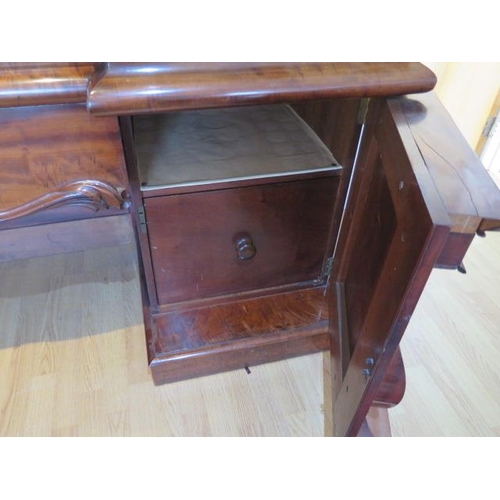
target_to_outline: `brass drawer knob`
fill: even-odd
[[[257,251],[256,247],[255,247],[251,238],[249,235],[239,235],[235,240],[235,244],[238,260],[247,260],[252,259],[255,255]]]

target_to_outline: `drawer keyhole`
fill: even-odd
[[[244,235],[238,235],[235,239],[235,245],[237,256],[239,260],[248,260],[253,258],[256,254],[257,250],[249,234]]]

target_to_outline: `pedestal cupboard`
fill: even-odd
[[[417,63],[57,63],[53,64],[3,64],[0,68],[0,224],[2,239],[12,243],[1,259],[20,258],[19,228],[34,228],[31,255],[52,250],[38,245],[45,234],[63,227],[74,234],[62,251],[72,251],[86,242],[107,245],[119,242],[126,217],[133,221],[140,260],[145,331],[153,382],[160,384],[331,349],[334,435],[357,435],[370,407],[396,405],[404,395],[404,369],[398,345],[433,267],[458,268],[482,220],[500,220],[500,193],[432,91],[436,81],[431,71]]]

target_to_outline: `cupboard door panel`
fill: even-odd
[[[424,286],[448,236],[451,224],[446,210],[428,172],[402,113],[398,101],[372,101],[364,128],[354,171],[350,194],[337,246],[335,263],[330,284],[334,301],[331,327],[332,353],[334,434],[340,436],[355,436],[378,392]]]

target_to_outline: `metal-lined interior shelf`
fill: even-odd
[[[340,169],[338,163],[327,148],[304,121],[287,105],[264,105],[235,108],[226,108],[143,115],[134,118],[134,131],[141,184],[144,191],[163,188],[282,176],[293,174]]]

